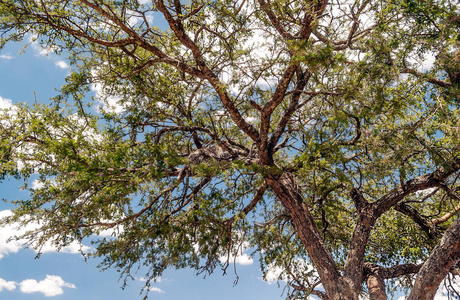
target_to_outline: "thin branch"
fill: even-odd
[[[361,137],[362,132],[361,127],[361,122],[359,118],[357,117],[353,117],[353,120],[354,118],[356,122],[355,129],[356,129],[355,132],[356,132],[355,137],[351,140],[342,142],[339,144],[346,146],[351,145],[355,145],[357,141],[358,142]]]
[[[447,213],[443,216],[432,220],[433,225],[441,224],[446,222],[460,211],[460,203],[454,208],[454,209]],[[460,202],[460,198],[460,196],[459,196],[446,185],[445,184],[441,184],[440,186],[446,193],[449,197],[456,200]]]
[[[308,71],[302,72],[299,66],[297,70],[298,77],[295,89],[297,92],[292,94],[291,99],[289,105],[286,109],[281,119],[278,123],[274,132],[270,139],[268,146],[270,151],[275,152],[275,146],[278,142],[285,130],[285,128],[289,121],[291,117],[297,110],[299,106],[299,101],[302,91],[307,84],[309,80],[311,75]]]
[[[436,227],[434,221],[430,221],[425,218],[415,209],[406,203],[400,202],[395,205],[394,208],[401,213],[411,218],[431,239],[435,239],[440,234]]]
[[[428,77],[427,75],[417,71],[409,68],[405,68],[400,71],[400,73],[405,74],[403,73],[411,74],[419,78],[425,79],[430,83],[446,88],[448,88],[452,86],[452,84],[443,80],[431,77]]]
[[[258,188],[257,189],[251,201],[247,206],[243,208],[242,212],[246,215],[254,209],[261,199],[262,199],[264,194],[268,187],[268,183],[264,183],[263,185]],[[235,216],[232,216],[232,217],[228,219],[223,222],[225,224],[227,231],[226,229],[226,234],[227,240],[231,240],[231,231],[232,225],[235,219]]]
[[[174,19],[170,13],[162,0],[157,0],[155,3],[159,11],[163,13],[164,16],[177,38],[183,45],[191,50],[195,60],[203,75],[201,78],[207,79],[214,88],[223,104],[238,127],[254,140],[259,140],[259,135],[255,128],[244,119],[228,94],[225,86],[207,65],[203,57],[203,55],[199,47],[190,38],[187,34],[180,19]]]
[[[112,228],[116,226],[138,217],[144,213],[148,210],[164,195],[172,191],[177,187],[179,183],[178,183],[174,185],[173,185],[162,191],[155,197],[149,202],[150,203],[137,213],[133,214],[122,219],[114,222],[99,222],[91,223],[79,224],[76,226],[72,226],[73,229],[73,227],[80,228],[84,228],[97,226],[101,226],[109,228]]]

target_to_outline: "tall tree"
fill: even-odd
[[[193,267],[209,273],[219,266],[225,269],[241,247],[257,249],[263,270],[280,266],[295,298],[313,294],[323,299],[356,299],[365,292],[373,299],[387,299],[387,291],[397,282],[411,291],[407,299],[432,299],[443,279],[456,274],[460,255],[459,136],[459,10],[457,1],[313,0],[292,1],[280,0],[227,1],[133,0],[114,1],[104,0],[0,0],[1,45],[28,37],[54,52],[67,54],[74,68],[52,105],[19,106],[1,114],[0,174],[27,178],[37,173],[44,186],[31,190],[31,198],[16,202],[14,214],[3,222],[39,223],[40,227],[24,236],[38,249],[48,239],[60,246],[87,238],[107,228],[118,228],[111,238],[98,240],[96,256],[103,257],[103,265],[116,267],[127,276],[136,264],[147,264],[151,280],[170,267]],[[95,100],[105,103],[92,106],[85,96],[92,86],[98,90]]]

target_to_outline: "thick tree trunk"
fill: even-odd
[[[326,291],[328,299],[333,300],[351,300],[358,299],[360,289],[353,289],[351,285],[343,279],[332,257],[319,233],[307,206],[297,187],[295,180],[291,174],[285,172],[283,175],[277,178],[267,178],[267,182],[273,192],[274,192],[288,212],[292,219],[295,228],[299,237],[306,249],[321,278],[321,282]]]
[[[379,275],[375,274],[370,274],[372,275],[369,275],[366,281],[369,293],[370,300],[387,300],[387,297],[385,289],[385,283],[383,277]]]

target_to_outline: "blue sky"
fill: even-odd
[[[19,243],[6,242],[7,237],[19,232],[13,227],[0,228],[0,299],[20,300],[25,299],[64,299],[68,300],[81,299],[89,300],[104,299],[143,299],[139,292],[144,284],[142,280],[143,273],[139,272],[137,280],[128,282],[128,286],[122,291],[118,273],[114,269],[101,272],[97,267],[98,261],[92,258],[86,262],[78,251],[78,247],[69,247],[62,253],[56,253],[50,246],[39,259],[35,259],[36,251],[29,249],[22,249]],[[253,261],[245,254],[236,265],[240,283],[233,287],[233,282],[236,276],[233,272],[233,265],[228,268],[228,275],[224,276],[219,270],[205,279],[201,276],[194,276],[194,270],[168,270],[153,287],[149,295],[149,299],[239,299],[283,299],[283,283],[280,289],[274,281],[266,282],[261,280],[262,274],[256,257]],[[54,90],[63,84],[66,75],[69,71],[69,67],[64,58],[51,54],[34,44],[29,45],[24,54],[19,55],[21,44],[11,44],[0,52],[0,109],[19,102],[32,103],[36,100],[46,103],[58,93]],[[10,179],[0,183],[0,197],[11,200],[28,198],[28,192],[19,189],[23,182]],[[2,202],[0,206],[0,215],[6,215],[13,206]],[[33,184],[33,177],[29,183]]]

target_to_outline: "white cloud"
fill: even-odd
[[[34,179],[36,180],[33,180],[32,185],[32,189],[36,190],[38,189],[42,189],[40,188],[44,187],[44,183],[38,179]]]
[[[255,117],[244,117],[245,121],[252,124],[254,124],[259,120]]]
[[[4,98],[0,96],[0,109],[8,109],[12,107],[12,100]]]
[[[157,287],[151,287],[150,286],[149,291],[151,291],[159,293],[165,293],[163,290]]]
[[[58,52],[59,48],[58,46],[50,45],[42,45],[38,42],[37,41],[37,36],[35,35],[31,35],[29,39],[32,48],[37,56],[43,56],[54,61],[55,62],[55,66],[64,69],[68,69],[69,65],[64,61],[63,60],[59,60],[59,56],[55,54]]]
[[[452,299],[452,297],[448,297],[448,292],[446,288],[446,284],[447,279],[445,279],[440,285],[434,298],[436,300],[447,300]],[[451,287],[458,291],[460,290],[460,280],[459,276],[454,276],[451,280],[450,282],[452,286]]]
[[[433,53],[428,53],[420,60],[415,62],[414,64],[416,65],[419,72],[424,72],[428,71],[433,68],[434,64],[436,61],[436,55]]]
[[[90,251],[93,248],[83,245],[81,245],[74,241],[70,244],[60,249],[59,252],[71,254],[77,254],[83,252],[85,253]],[[50,243],[46,243],[40,250],[42,254],[43,253],[57,252],[57,250],[55,246]]]
[[[148,280],[144,277],[135,277],[134,279],[141,282],[145,282]]]
[[[21,292],[26,293],[43,293],[47,297],[51,297],[63,294],[64,292],[63,287],[76,289],[76,286],[74,284],[68,283],[63,280],[60,276],[54,275],[46,275],[46,278],[40,281],[33,279],[26,279],[19,283],[12,281],[7,281],[1,278],[0,279],[0,293],[4,290],[12,291],[16,289],[18,284]]]
[[[165,293],[161,288],[149,286],[148,290],[151,291],[159,293]],[[150,280],[151,284],[153,282],[158,283],[162,282],[162,278],[161,277],[157,277]],[[148,280],[147,278],[143,277],[135,277],[134,279],[140,282],[147,282]]]
[[[52,275],[47,275],[45,279],[37,282],[36,280],[32,279],[28,279],[23,281],[19,284],[21,292],[28,293],[43,293],[47,297],[51,297],[63,294],[64,292],[63,287],[71,288],[76,289],[75,285],[70,283],[65,282],[60,276]]]
[[[48,56],[57,50],[59,48],[56,46],[48,46],[40,45],[40,44],[37,40],[37,35],[33,34],[29,36],[29,41],[32,47],[35,51],[37,55],[42,56]]]
[[[422,63],[420,67],[422,70],[422,71],[426,70],[430,70],[434,65],[434,64],[436,61],[436,55],[433,53],[431,53],[426,56],[424,61]]]
[[[8,240],[12,237],[22,235],[28,231],[36,229],[38,226],[38,224],[29,224],[26,226],[18,226],[18,224],[11,224],[1,227],[0,228],[0,259],[7,255],[11,253],[16,253],[23,248],[26,242],[25,240]],[[60,252],[73,254],[77,254],[82,252],[88,252],[92,248],[84,245],[81,245],[75,241],[66,246],[62,248]],[[57,250],[55,246],[48,242],[40,249],[41,253],[57,252]],[[11,216],[12,212],[9,210],[0,211],[0,219],[6,217]]]
[[[95,97],[103,106],[104,110],[113,113],[119,114],[125,111],[129,103],[122,103],[122,98],[118,96],[111,95],[98,80],[98,77],[102,77],[104,75],[99,74],[100,70],[94,69],[91,72],[93,78],[93,82],[90,89],[96,93]]]
[[[282,275],[284,271],[284,269],[278,266],[272,266],[266,271],[265,276],[265,278],[264,278],[267,283],[270,284],[276,283],[279,279],[286,281],[286,280],[285,276]]]
[[[0,259],[4,257],[6,255],[10,253],[16,253],[22,248],[23,242],[14,240],[9,242],[6,241],[12,236],[19,233],[12,227],[14,226],[6,226],[4,227],[0,227]],[[5,211],[0,211],[0,218],[9,217],[12,213],[12,212],[8,210],[3,210]]]
[[[429,188],[415,192],[415,196],[418,197],[424,197],[430,194],[436,190],[436,188]]]
[[[7,281],[1,278],[0,279],[0,292],[4,290],[4,289],[10,291],[15,290],[16,288],[17,283],[13,281]]]
[[[232,251],[234,252],[229,254],[231,255],[225,255],[220,257],[219,260],[222,263],[226,263],[228,259],[229,264],[230,263],[235,263],[241,265],[252,265],[254,261],[252,260],[254,259],[247,254],[243,252],[248,249],[249,249],[249,243],[245,242],[240,246]]]
[[[52,134],[55,140],[59,140],[69,137],[69,131],[72,131],[71,135],[74,135],[74,139],[78,140],[82,138],[91,143],[97,143],[103,140],[103,135],[98,132],[97,128],[93,127],[82,117],[77,114],[67,116],[68,124],[61,126],[46,126],[47,131]],[[49,154],[47,162],[36,160],[37,146],[35,143],[30,143],[26,142],[14,148],[14,152],[12,159],[16,164],[17,168],[21,170],[28,167],[36,174],[40,170],[48,167],[55,162],[55,154]],[[2,98],[0,96],[0,123],[6,127],[10,127],[19,117],[17,113],[19,111],[18,107],[13,105],[11,100]],[[43,116],[39,113],[36,112],[28,116],[22,116],[22,121],[29,121],[33,119],[43,119]],[[89,156],[94,156],[98,154],[87,149],[84,153]],[[42,186],[37,182],[32,182],[32,189],[36,189]]]
[[[41,56],[48,56],[57,50],[57,47],[44,47],[35,42],[32,44],[34,48],[35,49],[37,54]]]
[[[14,58],[13,56],[5,54],[1,54],[3,55],[0,55],[0,59],[3,59],[10,60]]]
[[[97,236],[104,237],[112,237],[120,235],[124,230],[124,226],[122,225],[118,225],[113,228],[109,228],[103,229],[99,232],[98,231]],[[103,222],[107,221],[105,220],[101,221]],[[110,222],[112,221],[108,221],[106,222]],[[104,228],[103,226],[102,228]]]
[[[234,263],[242,265],[252,265],[253,263],[253,258],[248,255],[245,253],[240,253],[235,256],[234,255],[230,255],[229,259],[229,263]],[[218,259],[223,263],[225,263],[227,260],[227,256],[223,256]]]
[[[320,277],[316,271],[315,271],[311,263],[304,259],[296,259],[291,263],[290,267],[292,273],[301,278],[309,277],[316,278]],[[264,274],[264,278],[260,278],[265,281],[269,284],[277,283],[279,280],[287,282],[293,278],[288,274],[286,272],[285,268],[274,264],[268,265]],[[320,286],[315,287],[320,289],[322,287]]]
[[[69,67],[69,66],[65,61],[61,60],[57,61],[56,60],[55,65],[58,67],[64,69],[68,69]]]
[[[448,296],[448,292],[446,288],[446,283],[447,279],[445,279],[445,280],[441,282],[435,295],[433,299],[436,300],[448,300],[453,298]],[[460,290],[460,277],[458,276],[454,276],[450,281],[451,287],[458,291]],[[405,300],[407,297],[407,295],[403,295],[398,298],[398,300]],[[412,280],[412,286],[414,283],[416,278],[414,276]],[[402,286],[402,284],[401,283],[397,283],[397,285]]]

